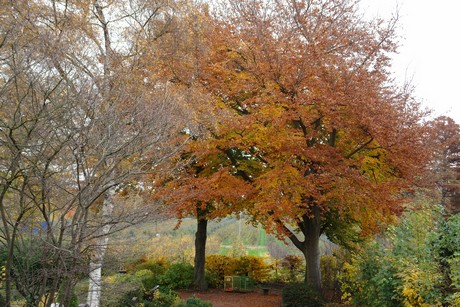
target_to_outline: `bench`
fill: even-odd
[[[261,288],[263,292],[263,295],[268,295],[269,293],[269,288],[267,287],[263,287]]]

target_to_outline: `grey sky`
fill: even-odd
[[[400,24],[398,34],[402,37],[400,51],[393,59],[393,71],[398,82],[402,83],[406,79],[412,79],[412,84],[416,87],[415,92],[419,101],[434,111],[434,116],[445,115],[452,117],[456,122],[460,124],[460,41],[460,20],[457,15],[460,7],[460,2],[453,0],[439,0],[435,2],[426,0],[361,0],[361,5],[366,14],[370,16],[378,15],[387,18],[399,8]]]

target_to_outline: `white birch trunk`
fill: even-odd
[[[107,195],[103,203],[102,212],[104,225],[101,230],[101,235],[98,241],[93,254],[92,255],[89,267],[90,270],[89,275],[89,283],[87,301],[87,305],[90,307],[99,307],[100,303],[100,299],[102,279],[101,274],[103,262],[109,238],[108,235],[112,226],[109,222],[114,208],[114,202],[115,188],[111,188],[107,193]]]
[[[115,188],[110,188],[107,192],[106,198],[104,200],[102,210],[102,221],[104,224],[101,230],[101,236],[98,238],[94,253],[91,256],[89,268],[89,284],[87,302],[88,307],[99,307],[100,301],[102,279],[101,274],[104,257],[108,242],[108,237],[111,227],[109,222],[114,206],[114,202]],[[109,97],[110,88],[109,81],[110,70],[111,50],[111,44],[109,32],[103,10],[103,7],[99,0],[95,0],[93,4],[103,31],[105,52],[104,57],[104,82],[102,88],[102,94],[103,98]]]

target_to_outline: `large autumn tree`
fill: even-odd
[[[249,159],[259,163],[263,171],[251,174],[251,170],[244,170],[243,180],[250,183],[256,191],[250,206],[246,207],[253,220],[262,223],[268,231],[275,233],[281,238],[288,238],[304,254],[306,261],[306,282],[313,288],[320,289],[321,283],[319,264],[319,236],[325,233],[330,239],[345,244],[352,234],[364,235],[376,230],[394,214],[400,212],[405,190],[425,164],[428,155],[424,148],[423,115],[407,89],[395,86],[390,77],[389,54],[395,51],[395,20],[384,22],[377,20],[367,22],[359,15],[357,1],[313,0],[293,0],[245,1],[227,0],[223,10],[217,10],[216,21],[219,26],[215,33],[214,45],[201,75],[201,81],[234,115],[232,119],[221,125],[207,145],[224,151],[237,150],[244,153],[239,161]]]

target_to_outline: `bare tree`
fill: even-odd
[[[55,300],[56,292],[61,291],[63,305],[69,305],[74,285],[81,273],[89,271],[91,283],[88,298],[90,306],[99,306],[100,272],[109,234],[143,218],[145,209],[133,208],[117,208],[116,194],[132,185],[141,190],[143,176],[154,171],[158,165],[182,144],[172,141],[180,128],[183,104],[179,94],[169,89],[161,74],[148,64],[154,57],[152,40],[168,33],[173,26],[172,15],[174,8],[168,1],[123,1],[113,4],[97,1],[82,4],[78,1],[27,1],[9,4],[2,26],[0,75],[2,79],[0,85],[2,110],[0,121],[1,184],[0,205],[2,242],[8,251],[7,267],[6,302],[10,305],[13,278],[17,289],[26,299],[30,306],[37,305],[40,298],[46,297],[45,304],[49,306]],[[32,244],[38,256],[33,264],[18,257]]]

